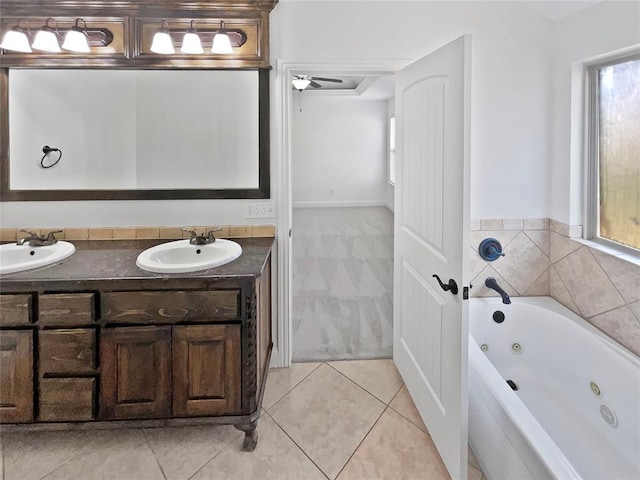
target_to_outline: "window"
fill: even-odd
[[[640,253],[640,54],[588,66],[589,99],[588,112],[589,170],[587,237],[595,241],[636,253]]]
[[[395,186],[396,176],[396,167],[395,144],[395,117],[391,117],[389,123],[389,183]]]

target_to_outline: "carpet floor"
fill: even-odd
[[[360,207],[356,208],[296,208],[293,212],[293,300],[293,358],[294,362],[358,359],[387,358],[392,357],[393,271],[393,213],[385,207]]]

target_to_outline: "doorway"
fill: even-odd
[[[291,314],[293,362],[388,358],[392,357],[393,287],[393,186],[389,184],[389,119],[393,114],[394,77],[389,75],[317,75],[305,71],[304,78],[318,78],[302,91],[294,91],[291,132],[292,150],[292,308]]]
[[[285,367],[290,365],[293,357],[293,330],[292,320],[294,251],[293,244],[293,168],[293,125],[295,112],[304,114],[307,100],[306,96],[300,97],[298,92],[292,89],[291,79],[298,74],[306,72],[313,72],[323,77],[332,75],[370,77],[391,76],[411,61],[403,60],[380,62],[360,62],[356,64],[332,63],[301,63],[278,60],[275,72],[275,103],[281,107],[275,111],[274,126],[283,133],[277,136],[276,148],[278,157],[283,161],[277,165],[277,208],[278,224],[277,228],[278,244],[277,260],[278,264],[278,322],[274,330],[274,350],[271,364],[275,367]],[[308,208],[305,204],[297,206]],[[304,112],[299,112],[301,106]]]

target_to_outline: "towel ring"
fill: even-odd
[[[40,164],[42,168],[50,168],[54,166],[61,160],[62,156],[62,152],[60,149],[52,147],[46,146],[44,146],[42,150],[44,154],[41,159]],[[52,163],[48,165],[45,165],[45,158],[52,152],[58,152],[58,158]]]

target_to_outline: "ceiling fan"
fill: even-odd
[[[294,75],[292,81],[294,88],[301,92],[309,86],[316,88],[322,88],[323,85],[317,82],[322,82],[343,83],[343,80],[339,79],[331,78],[319,77],[315,77],[308,75]]]

